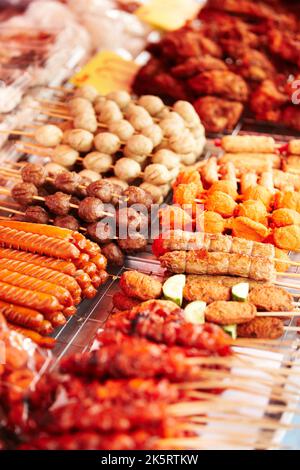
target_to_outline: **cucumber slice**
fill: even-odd
[[[232,288],[232,299],[236,301],[246,301],[248,297],[249,293],[249,283],[245,282],[234,285]]]
[[[163,285],[163,292],[165,299],[170,300],[174,302],[178,305],[181,306],[183,301],[183,291],[186,281],[186,276],[183,274],[179,274],[173,276],[166,280],[164,284]]]
[[[231,324],[233,325],[229,325],[223,326],[223,330],[232,337],[233,340],[237,339],[237,325],[235,324]]]
[[[188,304],[184,310],[184,317],[186,321],[195,324],[204,324],[205,322],[205,316],[206,302],[200,301],[194,301],[189,304]]]

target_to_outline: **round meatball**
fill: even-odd
[[[133,160],[124,157],[118,160],[115,165],[114,170],[115,175],[120,179],[125,181],[128,182],[132,181],[140,176],[141,171],[141,167],[138,163]]]
[[[57,126],[51,124],[47,124],[40,127],[35,130],[34,135],[35,139],[41,146],[48,147],[54,147],[60,144],[62,140],[63,136],[63,133],[61,129]]]
[[[161,112],[164,107],[164,103],[163,102],[159,97],[152,95],[142,95],[138,100],[138,104],[147,110],[150,115],[154,116]]]
[[[78,231],[80,227],[78,220],[73,216],[69,215],[65,215],[67,216],[57,216],[54,220],[53,224],[56,226],[64,228],[75,231]]]
[[[75,90],[74,96],[77,98],[84,98],[84,99],[89,101],[89,102],[93,103],[99,95],[99,94],[96,88],[90,85],[83,85]]]
[[[92,197],[87,197],[82,201],[80,203],[78,209],[78,214],[80,218],[87,222],[94,222],[98,220],[100,218],[104,216],[103,211],[104,213],[104,208],[103,204],[98,198]]]
[[[143,231],[148,228],[148,217],[141,212],[137,212],[136,210],[131,207],[123,207],[118,210],[116,216],[116,222],[119,229],[119,236],[126,235],[129,233]]]
[[[106,97],[109,100],[114,101],[118,105],[121,110],[125,108],[131,101],[131,97],[129,93],[123,90],[114,91],[109,93]]]
[[[117,266],[123,266],[125,261],[125,257],[122,251],[117,244],[116,244],[112,242],[102,247],[102,251],[103,255],[107,258],[109,264]]]
[[[32,204],[34,200],[35,196],[39,195],[38,194],[37,188],[31,183],[27,183],[21,182],[23,183],[18,183],[12,188],[11,193],[12,197],[16,202],[22,206],[27,206]]]
[[[133,135],[133,136],[129,138],[126,145],[126,149],[130,154],[134,154],[144,156],[148,155],[151,153],[153,149],[153,145],[151,140],[143,135]]]
[[[119,247],[127,253],[144,251],[147,246],[147,240],[142,234],[136,233],[129,238],[123,239],[119,239],[118,242]]]
[[[87,228],[87,233],[91,239],[98,243],[103,244],[110,242],[114,237],[115,239],[115,231],[112,226],[108,223],[105,223],[101,221],[99,223],[99,221],[88,225]]]
[[[158,164],[150,164],[145,168],[144,175],[144,181],[156,185],[162,185],[170,181],[171,178],[168,170],[164,165]]]
[[[29,206],[26,208],[25,215],[27,220],[34,223],[44,224],[48,224],[49,222],[49,215],[45,209],[43,207],[39,206]]]
[[[112,156],[107,154],[100,153],[95,151],[88,154],[84,157],[83,162],[83,166],[87,169],[100,173],[105,173],[110,170],[110,169],[113,165],[114,160]]]
[[[70,210],[71,198],[71,196],[67,194],[60,192],[56,192],[55,194],[46,196],[45,199],[45,203],[49,210],[55,214],[57,215],[64,216],[68,214]]]
[[[69,101],[68,102],[68,107],[69,111],[72,116],[75,116],[79,114],[89,112],[93,112],[94,110],[92,105],[90,101],[84,98],[76,97],[78,98],[74,98]]]
[[[123,115],[119,107],[115,101],[110,100],[106,100],[106,102],[102,104],[101,110],[99,116],[99,121],[102,123],[109,124],[115,121],[119,121],[123,119]]]
[[[153,203],[157,204],[161,204],[163,201],[162,193],[161,192],[160,188],[156,186],[151,184],[151,183],[144,182],[140,185],[140,189],[143,189],[145,192],[149,193],[152,199]]]
[[[108,127],[109,132],[116,135],[121,141],[125,142],[134,134],[135,130],[133,127],[127,120],[122,119],[120,120],[111,122]]]
[[[91,149],[93,145],[94,136],[91,132],[81,129],[73,129],[69,131],[68,130],[67,138],[67,142],[72,148],[73,149],[79,152],[89,152]]]
[[[182,133],[184,129],[184,122],[181,120],[179,120],[172,118],[170,114],[166,117],[166,118],[160,121],[159,125],[162,130],[163,134],[166,138],[176,137],[182,134]]]
[[[189,102],[185,101],[177,101],[174,105],[174,111],[178,113],[190,127],[193,127],[200,124],[200,119],[194,107]]]
[[[93,197],[95,197],[99,199],[104,203],[110,203],[112,199],[112,193],[114,192],[114,188],[113,184],[106,180],[101,180],[91,183],[87,188],[87,192],[88,196]]]
[[[186,154],[195,152],[196,147],[196,143],[194,138],[192,134],[187,130],[183,131],[185,132],[180,133],[180,135],[178,135],[171,137],[169,141],[170,147],[170,149],[179,154]]]
[[[47,175],[47,174],[44,167],[40,165],[32,163],[28,163],[21,169],[21,174],[23,181],[27,183],[31,183],[37,187],[41,186],[45,183]]]
[[[121,144],[121,143],[118,137],[114,134],[107,132],[104,132],[97,134],[94,139],[94,144],[97,150],[101,153],[105,154],[112,155],[119,151]]]
[[[101,179],[101,175],[94,171],[92,170],[86,169],[81,171],[77,174],[80,176],[82,183],[82,184],[87,185],[91,183],[97,181]]]
[[[59,190],[68,194],[75,194],[81,182],[81,178],[80,177],[77,173],[73,172],[64,172],[57,175],[56,176],[53,183],[55,187]]]
[[[154,154],[152,158],[152,162],[155,164],[159,164],[163,165],[169,170],[171,170],[180,166],[180,159],[181,161],[180,155],[178,155],[171,151],[167,149],[162,149],[160,150],[159,150]]]
[[[131,206],[135,204],[140,204],[144,206],[148,209],[150,209],[153,202],[151,195],[142,189],[138,187],[133,186],[129,186],[124,192],[123,196],[124,194],[125,199],[128,206]]]
[[[74,128],[81,129],[85,130],[89,132],[94,133],[97,131],[98,125],[97,119],[95,114],[94,111],[86,111],[83,113],[79,113],[74,119]]]
[[[157,124],[153,124],[146,127],[145,127],[141,130],[141,134],[145,136],[151,140],[153,145],[153,147],[155,147],[161,144],[163,137],[163,133],[161,127],[160,128]]]
[[[79,154],[77,150],[75,150],[68,145],[59,145],[54,149],[52,154],[51,157],[53,162],[60,165],[64,167],[70,167],[74,165],[79,157]]]
[[[51,162],[52,163],[47,163],[44,168],[47,176],[53,177],[54,176],[62,172],[66,172],[66,168],[59,164]]]

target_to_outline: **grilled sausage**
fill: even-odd
[[[0,313],[4,315],[7,320],[22,326],[34,329],[40,333],[45,335],[53,333],[53,328],[50,322],[45,320],[44,316],[39,312],[35,310],[15,305],[0,301]]]
[[[54,338],[46,337],[41,336],[40,334],[30,329],[23,328],[13,324],[14,323],[8,323],[9,328],[23,335],[24,336],[29,338],[37,344],[42,347],[48,348],[51,349],[55,346],[56,341]]]
[[[72,243],[57,238],[53,238],[42,235],[30,233],[9,228],[9,227],[0,226],[0,245],[9,248],[14,248],[49,256],[51,257],[65,259],[75,259],[79,257],[80,253],[79,249],[75,247]]]
[[[74,304],[74,302],[68,290],[63,287],[54,284],[47,281],[42,280],[29,276],[13,271],[5,269],[0,269],[0,281],[25,289],[36,291],[55,296],[61,305],[70,306]]]
[[[0,298],[1,300],[37,310],[43,312],[61,311],[63,307],[53,295],[46,294],[18,287],[2,282],[0,282]]]
[[[123,291],[127,296],[137,298],[142,300],[146,300],[155,299],[160,297],[162,292],[162,286],[161,282],[148,275],[141,273],[137,271],[127,271],[122,274],[120,281],[120,286]]]
[[[53,312],[49,313],[45,313],[44,315],[47,320],[51,323],[53,327],[59,327],[65,325],[67,320],[66,319],[64,313],[60,312]]]

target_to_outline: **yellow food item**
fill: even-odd
[[[266,226],[260,223],[256,222],[251,219],[247,217],[238,217],[233,220],[231,225],[232,229],[232,234],[237,237],[255,241],[261,242],[269,235],[270,231]]]
[[[275,195],[275,198],[274,205],[276,209],[283,208],[287,208],[292,209],[298,212],[300,212],[300,192],[288,191],[286,192],[280,192]]]
[[[273,211],[271,219],[275,227],[282,227],[290,225],[300,225],[300,214],[296,211],[294,209],[286,208],[282,208],[274,211]]]
[[[289,226],[277,228],[275,229],[273,234],[274,240],[275,245],[279,248],[291,251],[300,251],[300,226],[296,225],[289,225]]]
[[[273,198],[273,194],[266,188],[265,187],[260,185],[258,185],[251,187],[247,188],[243,196],[244,201],[251,200],[258,200],[262,202],[268,210],[270,209],[272,202]]]
[[[220,191],[227,194],[233,198],[235,200],[237,199],[238,195],[235,184],[228,180],[220,180],[213,183],[207,192],[209,195],[215,192],[216,191]]]
[[[173,230],[177,229],[186,230],[192,230],[192,218],[189,213],[178,206],[168,206],[159,210],[159,217],[160,223],[163,228],[167,230]]]
[[[238,216],[247,217],[256,222],[258,222],[264,225],[267,225],[267,213],[266,206],[260,201],[262,200],[253,200],[249,199],[240,204],[239,205],[236,210],[236,215]]]
[[[173,198],[173,202],[176,204],[182,205],[187,204],[193,204],[198,194],[198,185],[194,183],[190,183],[186,184],[179,184],[174,190]]]
[[[231,217],[234,213],[235,209],[237,205],[233,198],[227,194],[221,191],[216,191],[209,195],[205,203],[205,208],[207,211],[211,211],[219,213],[223,217]]]
[[[287,251],[275,247],[275,255],[276,259],[281,259],[284,261],[290,261]],[[288,263],[277,261],[275,261],[275,267],[276,271],[280,272],[284,272],[288,270],[290,265]]]
[[[203,231],[206,233],[221,233],[224,231],[225,227],[225,221],[220,214],[217,213],[212,211],[206,211],[199,215],[201,216],[196,218],[196,231]]]

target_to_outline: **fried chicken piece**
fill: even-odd
[[[161,282],[154,278],[145,274],[141,273],[137,271],[125,271],[121,276],[119,284],[124,293],[129,297],[137,298],[142,300],[146,300],[155,299],[160,297],[162,292],[162,286]]]
[[[295,15],[279,12],[277,7],[276,9],[260,1],[242,0],[211,0],[209,5],[210,7],[239,15],[246,16],[247,18],[251,17],[253,19],[265,19],[274,23],[293,30],[297,28],[297,23]]]
[[[283,31],[276,28],[272,28],[268,33],[268,45],[271,51],[279,56],[285,60],[289,61],[296,64],[298,66],[300,66],[300,35],[292,32],[288,30]]]
[[[279,318],[269,317],[256,317],[251,321],[247,323],[238,325],[237,329],[237,333],[238,337],[251,338],[274,339],[278,339],[283,335],[284,331],[284,327],[283,323]]]
[[[229,71],[215,70],[211,70],[202,73],[188,80],[188,84],[195,93],[209,95],[215,95],[239,102],[245,102],[248,97],[248,87],[245,81],[238,75]]]
[[[239,324],[248,322],[255,318],[257,311],[255,305],[246,302],[224,301],[214,301],[206,308],[205,313],[205,317],[206,321],[217,324],[222,325]]]
[[[300,225],[300,214],[296,211],[293,209],[286,208],[282,208],[276,210],[272,212],[271,220],[274,226],[277,227],[282,227],[290,225]]]
[[[165,58],[173,60],[176,58],[177,62],[190,57],[199,57],[207,54],[218,58],[222,57],[222,50],[215,42],[205,36],[202,32],[185,27],[175,31],[165,34],[160,43],[160,52]]]
[[[290,105],[292,106],[287,106],[283,111],[282,117],[283,123],[287,126],[292,128],[298,131],[300,131],[300,107],[298,106],[294,106]]]
[[[293,296],[286,290],[280,287],[271,285],[269,286],[258,286],[253,288],[250,292],[248,300],[257,307],[257,310],[274,312],[281,311],[291,311],[294,309],[293,304]]]
[[[289,225],[289,226],[277,228],[274,231],[273,236],[275,245],[279,248],[291,251],[300,252],[300,226],[296,225]]]
[[[214,276],[209,278],[209,276],[188,275],[186,281],[183,294],[184,299],[190,302],[192,301],[199,300],[206,302],[208,304],[218,300],[229,301],[231,298],[231,288],[227,286],[223,286]]]
[[[267,213],[266,206],[259,200],[253,200],[249,199],[238,205],[237,209],[236,210],[236,215],[239,216],[246,217],[254,221],[264,225],[267,225]]]
[[[199,18],[203,21],[202,30],[205,34],[208,37],[220,44],[227,40],[236,42],[236,44],[242,44],[251,47],[257,47],[259,44],[259,38],[251,30],[251,25],[248,24],[241,19],[228,14],[223,11],[219,11],[207,8],[200,11]]]
[[[205,71],[216,70],[223,70],[223,71],[228,69],[227,65],[221,60],[215,57],[208,55],[197,57],[192,57],[188,59],[184,62],[172,67],[170,71],[172,75],[177,78],[186,79],[194,76]]]
[[[280,91],[276,85],[272,80],[264,80],[256,89],[252,94],[249,101],[251,110],[255,114],[258,119],[265,120],[278,121],[281,114],[281,108],[288,100],[288,96]]]
[[[221,191],[215,191],[206,198],[205,205],[205,210],[210,211],[216,212],[223,217],[231,217],[234,213],[237,204],[231,196]]]
[[[230,43],[227,41],[225,49],[227,54],[235,60],[234,64],[229,68],[234,72],[240,75],[247,80],[258,82],[273,78],[276,72],[275,68],[271,61],[266,57],[266,55],[259,51],[254,49],[242,47],[237,47],[237,43]]]
[[[256,222],[252,220],[247,217],[238,217],[233,220],[231,224],[232,234],[237,237],[259,242],[262,242],[269,235],[270,231],[266,226],[260,223]]]
[[[206,96],[200,98],[193,103],[196,110],[203,124],[207,131],[217,133],[226,130],[232,130],[240,119],[243,111],[243,106],[240,102],[224,100],[224,99],[212,96]]]

